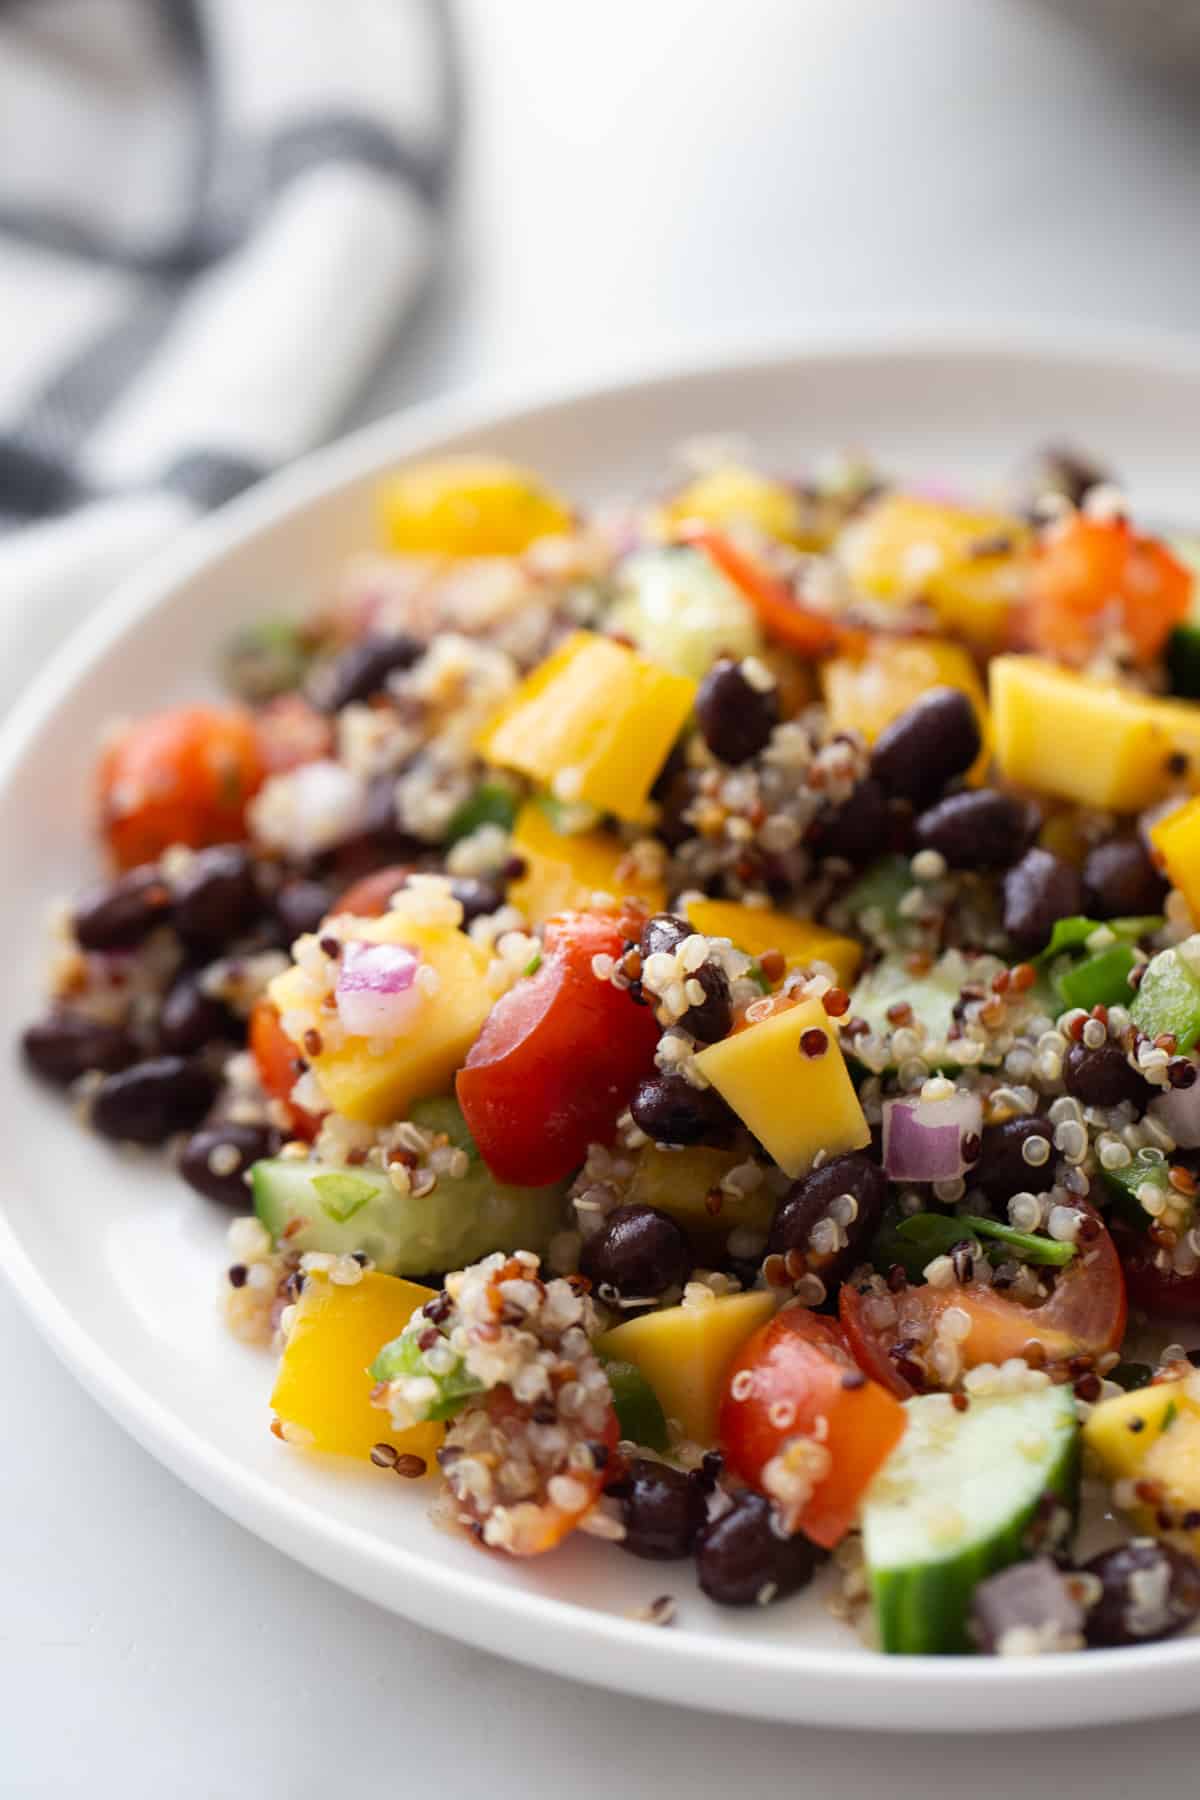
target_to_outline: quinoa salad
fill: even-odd
[[[498,1558],[543,1556],[578,1531],[651,1563],[693,1565],[699,1589],[648,1569],[644,1621],[684,1629],[697,1608],[775,1606],[819,1579],[830,1607],[884,1653],[1048,1654],[1141,1643],[1189,1629],[1200,1609],[1200,1232],[1200,613],[1198,545],[1132,519],[1110,474],[1073,451],[1047,450],[985,491],[904,476],[843,454],[802,477],[766,469],[741,447],[697,445],[655,493],[584,512],[540,477],[484,454],[412,465],[380,483],[377,543],[351,562],[314,617],[250,623],[223,652],[221,699],[114,722],[97,750],[95,813],[109,873],[52,915],[46,1010],[20,1040],[27,1067],[124,1153],[166,1151],[201,1205],[230,1213],[220,1301],[228,1329],[263,1352],[263,1424],[289,1453],[359,1459],[386,1481],[423,1482],[436,1520]]]

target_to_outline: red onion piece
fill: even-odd
[[[353,1036],[396,1038],[408,1031],[427,998],[415,979],[421,964],[420,952],[410,945],[349,940],[344,946],[335,991],[339,1017],[346,1032]]]
[[[982,1108],[979,1096],[965,1091],[959,1091],[943,1100],[925,1100],[913,1097],[885,1101],[883,1112],[883,1162],[888,1175],[894,1180],[927,1182],[951,1179],[963,1175],[977,1157],[982,1127]],[[972,1158],[964,1156],[964,1143],[974,1137]]]
[[[1189,1087],[1183,1088],[1169,1087],[1149,1105],[1148,1112],[1172,1134],[1177,1146],[1187,1149],[1200,1148],[1200,1078]]]

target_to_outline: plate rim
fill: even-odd
[[[666,1631],[504,1582],[489,1565],[477,1572],[424,1561],[418,1552],[359,1528],[286,1491],[206,1440],[148,1391],[70,1314],[0,1208],[0,1271],[28,1318],[93,1398],[147,1451],[218,1509],[303,1565],[370,1600],[469,1644],[567,1678],[738,1715],[912,1731],[985,1729],[975,1711],[953,1711],[995,1693],[1004,1729],[1076,1724],[1189,1710],[1195,1704],[1188,1687],[1200,1665],[1200,1638],[1051,1660],[886,1657],[857,1645],[835,1653],[837,1674],[854,1694],[829,1707],[831,1653],[825,1648]],[[916,319],[876,316],[773,338],[721,338],[626,362],[587,380],[494,384],[391,413],[308,455],[197,523],[109,594],[43,665],[0,729],[0,791],[6,789],[62,700],[93,663],[213,559],[323,496],[364,478],[376,465],[435,448],[445,439],[507,427],[542,413],[578,410],[595,401],[726,375],[849,358],[1029,359],[1076,365],[1092,362],[1200,378],[1200,336],[1108,326],[1079,327],[1046,320],[944,321],[924,315]],[[947,1714],[936,1727],[897,1716],[904,1697],[936,1684]],[[1025,1691],[1033,1673],[1054,1697],[1023,1720],[1009,1714],[1001,1697]],[[1103,1693],[1110,1677],[1135,1675],[1141,1692],[1136,1707],[1114,1714]],[[371,1572],[383,1562],[406,1578],[404,1609],[372,1590]],[[822,1706],[788,1704],[816,1676]]]

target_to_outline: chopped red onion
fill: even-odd
[[[422,961],[419,951],[410,945],[349,940],[344,946],[336,985],[336,1002],[341,1023],[350,1036],[397,1038],[410,1029],[426,998],[416,979]]]
[[[1148,1113],[1171,1134],[1177,1146],[1187,1149],[1200,1148],[1200,1078],[1187,1087],[1170,1087],[1150,1103]]]
[[[895,1180],[925,1182],[951,1179],[963,1175],[978,1157],[982,1125],[982,1109],[979,1097],[962,1089],[946,1099],[924,1100],[914,1096],[885,1102],[883,1112],[883,1162],[888,1175]],[[964,1154],[964,1146],[973,1138],[970,1156]]]

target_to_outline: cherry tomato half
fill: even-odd
[[[382,916],[388,912],[392,897],[402,887],[413,870],[413,865],[388,865],[354,881],[337,900],[331,911],[369,918]]]
[[[729,1466],[745,1480],[777,1500],[781,1497],[763,1484],[767,1466],[797,1440],[809,1440],[819,1461],[829,1465],[788,1523],[828,1549],[836,1544],[854,1524],[863,1492],[906,1428],[903,1408],[891,1393],[857,1369],[838,1324],[793,1302],[746,1340],[727,1374],[719,1415],[719,1443]]]
[[[901,1370],[904,1342],[928,1343],[947,1308],[960,1308],[970,1319],[971,1329],[959,1346],[963,1367],[1027,1357],[1033,1344],[1040,1346],[1037,1357],[1054,1374],[1078,1356],[1096,1357],[1118,1348],[1126,1332],[1127,1298],[1120,1262],[1110,1234],[1095,1220],[1097,1236],[1079,1248],[1078,1254],[1061,1273],[1049,1298],[1037,1307],[1026,1306],[986,1285],[971,1282],[946,1289],[926,1285],[909,1287],[887,1297],[895,1316],[882,1323],[876,1315],[889,1310],[847,1281],[840,1290],[839,1311],[849,1346],[860,1366],[899,1397],[910,1397],[917,1389]]]
[[[294,1136],[310,1141],[316,1137],[321,1121],[291,1101],[291,1093],[301,1071],[303,1058],[297,1046],[283,1031],[278,1010],[265,996],[255,1002],[249,1020],[248,1041],[263,1088],[269,1096],[283,1103],[288,1109]]]
[[[244,839],[246,806],[265,775],[255,721],[243,710],[193,706],[152,715],[130,725],[103,751],[98,772],[101,826],[117,865],[124,869],[154,860],[172,843],[196,848]]]
[[[488,1167],[499,1180],[527,1186],[547,1185],[567,1177],[584,1161],[589,1143],[609,1141],[639,1079],[651,1071],[660,1030],[650,1009],[592,972],[596,955],[620,956],[627,936],[626,926],[612,914],[568,913],[546,921],[542,962],[536,973],[521,980],[495,1004],[457,1077],[456,1092],[470,1131]]]
[[[1039,547],[1030,582],[1027,628],[1032,647],[1069,661],[1085,662],[1111,627],[1115,610],[1117,626],[1131,642],[1137,662],[1147,664],[1158,656],[1171,629],[1188,614],[1193,576],[1159,540],[1137,534],[1125,519],[1094,519],[1078,513],[1052,527]]]

